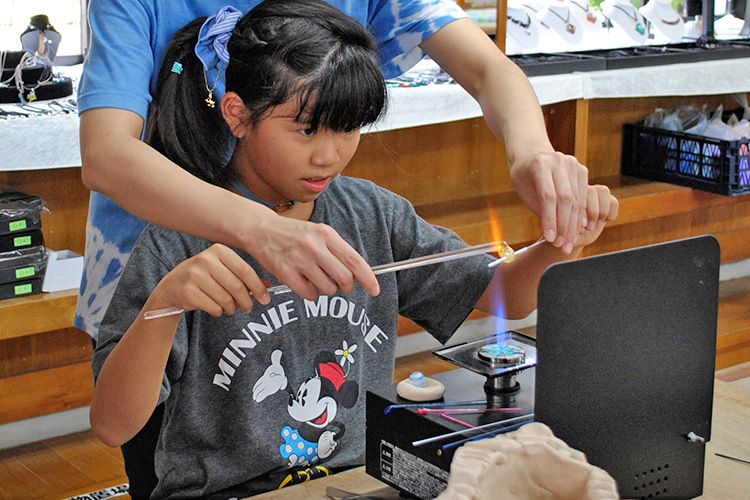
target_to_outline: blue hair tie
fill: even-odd
[[[227,44],[231,36],[231,32],[243,15],[241,11],[231,6],[225,6],[220,9],[217,14],[208,18],[201,27],[198,40],[195,49],[196,54],[203,64],[207,81],[212,81],[218,84],[215,91],[221,97],[224,93],[224,83],[219,81],[219,75],[227,66],[229,62],[229,54],[227,48]]]

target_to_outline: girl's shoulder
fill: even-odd
[[[197,254],[211,246],[213,242],[191,235],[174,230],[165,228],[149,222],[136,241],[133,251],[147,252],[164,261],[175,260],[179,262]]]
[[[316,222],[322,222],[334,226],[340,231],[345,230],[338,225],[362,227],[371,226],[378,220],[387,225],[391,225],[397,220],[407,220],[413,217],[415,212],[410,202],[404,198],[366,179],[338,176],[317,200],[311,221]]]

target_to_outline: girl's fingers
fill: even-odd
[[[596,192],[598,207],[598,215],[597,220],[599,224],[613,220],[617,217],[619,210],[619,201],[611,193],[608,187],[603,185],[595,185],[594,187]]]
[[[217,255],[222,265],[218,267],[217,271],[224,269],[228,272],[217,274],[216,278],[227,292],[231,294],[238,308],[246,313],[252,309],[254,302],[253,298],[264,304],[269,304],[270,298],[267,289],[268,285],[258,277],[253,268],[231,249],[220,245]]]
[[[186,310],[201,309],[215,316],[223,314],[234,314],[238,308],[246,312],[250,310],[254,303],[249,291],[256,290],[259,297],[265,297],[268,302],[266,286],[257,276],[251,266],[245,262],[232,250],[220,244],[217,244],[178,265],[160,284],[166,295],[174,297],[170,302]]]
[[[598,222],[602,220],[601,203],[609,204],[605,197],[600,196],[600,190],[593,186],[589,186],[587,190],[587,199],[586,212],[588,221],[587,228],[588,230],[592,230]]]
[[[576,240],[578,226],[577,222],[579,218],[577,206],[573,207],[577,188],[577,177],[574,183],[564,168],[557,168],[552,172],[557,198],[557,214],[558,228],[557,237],[554,243],[555,246],[563,248],[565,244]]]
[[[578,227],[584,227],[588,225],[587,209],[588,181],[589,183],[588,173],[588,169],[579,164],[574,158],[571,158],[572,162],[572,167],[577,174],[578,186],[577,190],[578,196],[577,195],[579,217],[578,222]]]
[[[202,310],[215,317],[219,317],[226,313],[224,306],[218,302],[210,295],[201,290],[196,288],[192,293],[189,299],[193,304],[192,306],[184,306],[183,309],[188,310]]]

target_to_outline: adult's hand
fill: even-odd
[[[510,169],[511,180],[521,199],[528,208],[540,217],[543,234],[546,240],[563,249],[564,253],[570,253],[581,229],[597,222],[588,220],[586,213],[588,181],[588,169],[579,163],[575,157],[558,153],[545,153],[535,154],[521,160]]]
[[[311,300],[315,299],[319,291],[328,295],[335,293],[337,289],[347,294],[353,291],[358,280],[369,294],[375,295],[379,294],[379,283],[366,262],[337,232],[327,225],[281,217],[275,215],[260,221],[258,229],[247,242],[250,252],[263,267],[274,275],[281,282],[286,284],[302,297]]]
[[[420,47],[475,98],[481,107],[486,122],[496,137],[504,142],[513,184],[525,205],[540,217],[546,239],[567,252],[571,251],[580,227],[584,226],[587,198],[588,170],[574,158],[555,151],[548,138],[543,115],[534,91],[524,73],[508,59],[475,23],[468,19],[459,19],[446,25],[422,43]]]

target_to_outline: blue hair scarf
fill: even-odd
[[[231,6],[225,6],[220,9],[217,14],[208,18],[201,27],[198,40],[195,49],[196,54],[203,64],[205,72],[208,89],[213,88],[219,100],[226,93],[224,74],[229,62],[229,56],[227,45],[232,31],[243,15],[241,11]]]

